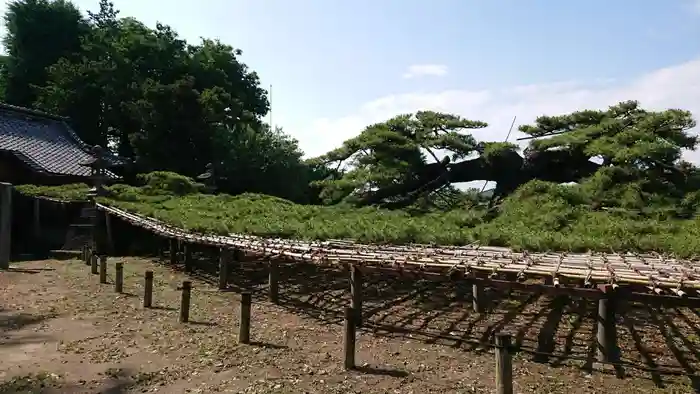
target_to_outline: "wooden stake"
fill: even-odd
[[[144,283],[144,293],[143,304],[144,308],[152,308],[153,279],[153,271],[149,270],[145,272]]]
[[[239,343],[244,344],[250,343],[250,321],[251,317],[252,295],[249,293],[241,293],[241,309],[240,313],[239,336]]]
[[[356,332],[356,320],[357,312],[351,307],[345,307],[344,345],[344,369],[354,369],[355,367]]]
[[[615,317],[615,294],[612,285],[604,285],[599,287],[606,296],[598,300],[597,349],[597,358],[599,362],[613,362],[617,361],[617,343]]]
[[[178,258],[177,259],[178,249],[178,244],[176,239],[172,238],[169,241],[169,252],[170,264],[174,265],[177,264]]]
[[[95,275],[99,274],[98,273],[98,256],[95,254],[94,253],[91,257],[90,263],[91,267],[91,273]]]
[[[472,286],[472,297],[473,311],[477,313],[483,313],[484,309],[484,296],[483,285],[480,283],[474,283]]]
[[[218,286],[219,290],[226,290],[228,287],[228,274],[229,254],[227,249],[221,248],[219,256],[219,282]]]
[[[495,335],[496,373],[497,394],[513,394],[512,360],[510,352],[511,340],[511,335],[500,333]]]
[[[279,301],[279,288],[278,277],[279,267],[278,262],[270,260],[268,264],[269,269],[268,286],[269,300],[273,303],[277,304]]]
[[[185,272],[191,272],[192,270],[192,245],[186,244],[183,245],[184,262],[184,266]]]
[[[12,185],[8,183],[0,183],[0,269],[9,269],[12,223]]]
[[[115,265],[115,292],[120,293],[124,292],[123,291],[123,262],[117,262]]]
[[[106,236],[106,247],[108,255],[114,255],[115,251],[112,228],[111,216],[109,215],[107,211],[104,211],[104,215]]]
[[[362,326],[362,312],[363,296],[362,292],[363,286],[363,276],[361,270],[356,265],[352,265],[350,269],[350,278],[351,300],[351,307],[356,314],[354,324],[357,328]]]
[[[187,323],[189,320],[190,305],[191,297],[191,281],[183,281],[181,289],[182,290],[181,297],[181,302],[179,322],[183,323]]]
[[[107,282],[107,257],[103,254],[100,258],[99,276],[100,278],[99,280],[101,284],[106,284]]]
[[[93,252],[92,248],[89,246],[87,246],[86,249],[86,254],[84,262],[86,266],[91,264],[91,262]]]

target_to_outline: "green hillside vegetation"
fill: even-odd
[[[530,182],[505,199],[494,218],[485,208],[476,207],[453,209],[447,211],[393,210],[371,207],[357,208],[350,205],[319,206],[298,204],[276,197],[247,193],[236,196],[201,194],[202,186],[183,176],[161,172],[142,175],[143,186],[116,185],[109,187],[110,197],[99,199],[104,203],[156,219],[194,232],[219,234],[242,233],[263,236],[314,240],[333,239],[350,239],[370,243],[424,243],[463,245],[477,242],[484,244],[536,251],[550,250],[580,252],[591,250],[607,252],[616,251],[657,251],[687,257],[700,253],[700,222],[693,218],[685,219],[677,218],[675,212],[660,212],[656,216],[638,212],[608,210],[592,211],[583,187],[557,185],[539,181]],[[17,186],[18,190],[25,194],[72,200],[86,196],[88,185],[68,185],[59,187]]]

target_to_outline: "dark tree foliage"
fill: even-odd
[[[87,33],[88,28],[82,15],[72,3],[62,0],[24,0],[10,2],[4,20],[7,32],[3,40],[8,56],[0,77],[4,82],[5,88],[4,101],[19,106],[32,106],[37,96],[36,87],[45,85],[47,77],[47,69],[61,58],[72,58],[80,51],[81,39]]]
[[[24,0],[13,2],[5,18],[8,23],[8,34],[3,38],[8,50],[7,66],[3,67],[0,82],[5,81],[7,86],[6,101],[67,116],[81,138],[90,144],[104,146],[124,157],[138,159],[133,171],[166,170],[192,177],[203,172],[209,163],[219,163],[220,191],[232,193],[255,191],[286,197],[301,202],[317,201],[319,191],[307,186],[316,173],[311,166],[304,164],[297,143],[279,130],[273,130],[261,121],[269,109],[267,92],[260,87],[258,75],[240,60],[242,51],[215,40],[204,39],[198,43],[187,43],[169,26],[161,24],[151,28],[132,18],[121,18],[111,2],[101,0],[97,11],[83,16],[70,2],[62,0]]]
[[[478,143],[463,130],[485,127],[485,123],[466,120],[452,115],[429,112],[398,116],[384,123],[369,126],[359,136],[345,142],[342,147],[318,158],[313,162],[331,165],[349,164],[349,170],[341,176],[329,178],[318,183],[323,188],[322,194],[328,203],[345,201],[360,205],[408,206],[422,199],[446,199],[445,192],[452,194],[451,201],[463,203],[465,198],[455,198],[454,183],[484,180],[497,182],[494,199],[508,195],[527,182],[537,180],[557,183],[580,182],[596,206],[617,206],[640,209],[650,204],[679,204],[700,188],[698,172],[694,166],[681,160],[682,149],[695,149],[698,139],[687,131],[696,125],[689,112],[674,109],[658,112],[643,110],[636,101],[627,101],[600,111],[587,110],[556,117],[542,116],[532,125],[521,126],[520,130],[534,138],[521,156],[515,145],[507,143]]]

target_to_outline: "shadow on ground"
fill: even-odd
[[[554,297],[535,293],[487,290],[488,306],[485,314],[472,311],[470,288],[463,283],[446,278],[442,281],[426,280],[419,277],[388,277],[376,274],[365,277],[363,316],[363,330],[381,336],[398,336],[480,352],[486,351],[493,334],[503,332],[511,333],[521,357],[553,366],[574,365],[586,371],[594,370],[597,328],[597,305],[595,301],[565,296]],[[664,374],[688,374],[695,389],[700,391],[700,378],[694,376],[700,364],[700,312],[687,308],[664,308],[626,302],[619,307],[617,330],[622,365],[615,368],[614,373],[620,377],[641,376],[653,380],[659,388],[664,386]],[[280,305],[293,312],[308,316],[326,324],[341,324],[344,308],[349,305],[349,273],[345,270],[298,263],[280,266]],[[267,266],[264,261],[250,260],[229,264],[228,291],[252,293],[256,301],[266,300]],[[191,275],[215,285],[218,281],[218,250],[201,248],[194,250]],[[184,270],[182,264],[171,265],[166,252],[156,258],[176,270]]]

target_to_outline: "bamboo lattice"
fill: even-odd
[[[312,242],[236,234],[223,236],[192,233],[157,220],[98,203],[98,208],[125,221],[165,237],[177,238],[186,242],[229,248],[236,248],[251,253],[280,257],[296,261],[304,261],[320,263],[355,264],[400,270],[415,270],[452,273],[459,270],[467,275],[478,272],[494,277],[499,274],[515,274],[520,281],[530,276],[551,277],[554,285],[558,286],[563,279],[583,280],[584,284],[605,283],[617,286],[628,284],[645,285],[650,291],[660,294],[665,291],[680,296],[691,290],[700,290],[700,262],[671,258],[658,254],[614,253],[545,253],[515,252],[507,248],[475,245],[466,246],[396,245],[371,245],[339,240]]]

